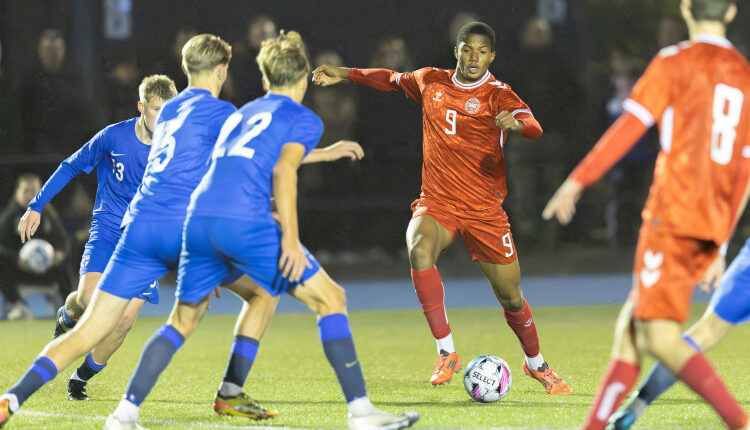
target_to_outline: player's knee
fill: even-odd
[[[415,270],[427,270],[435,264],[435,256],[434,247],[430,242],[423,240],[418,240],[409,247],[409,258],[411,267]]]
[[[117,335],[124,338],[131,329],[134,324],[135,320],[135,316],[126,314],[122,318],[115,330]]]
[[[323,316],[341,313],[346,313],[346,297],[345,290],[340,286],[336,284],[332,284],[327,290],[320,301],[316,309],[314,309],[319,316]]]

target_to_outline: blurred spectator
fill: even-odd
[[[262,86],[262,76],[255,60],[263,40],[277,35],[277,27],[275,23],[269,16],[259,15],[248,21],[246,41],[233,44],[233,58],[229,69],[233,89],[234,103],[239,106],[255,98],[262,96],[265,92]]]
[[[657,153],[651,142],[650,135],[645,135],[610,171],[610,194],[605,210],[606,233],[608,244],[612,247],[634,246],[637,238],[637,233],[640,223],[640,213],[646,197],[651,180],[651,167]],[[610,56],[609,63],[611,74],[610,80],[612,92],[606,103],[606,127],[612,124],[623,112],[622,103],[629,95],[638,75],[638,67],[635,58],[615,49]]]
[[[311,109],[319,115],[325,125],[325,129],[320,141],[323,147],[342,139],[354,139],[354,127],[357,116],[356,100],[353,86],[339,85],[330,87],[310,86],[308,92],[307,101]],[[323,51],[316,56],[313,62],[315,68],[325,64],[344,66],[341,56],[333,51]]]
[[[657,41],[658,49],[677,44],[679,42],[687,39],[687,35],[684,21],[678,19],[673,17],[664,17],[659,20],[657,30]]]
[[[66,63],[66,50],[65,41],[61,33],[55,29],[47,29],[41,35],[38,45],[38,63],[25,74],[20,90],[20,108],[25,147],[18,150],[35,155],[46,155],[67,154],[91,136],[98,123],[98,111],[87,97],[78,73]]]
[[[506,75],[500,71],[494,77],[509,84],[522,100],[527,103],[544,130],[543,137],[532,142],[523,142],[517,134],[512,134],[504,148],[509,186],[507,207],[519,216],[510,218],[515,227],[514,234],[521,241],[530,241],[539,236],[540,229],[558,229],[541,220],[540,214],[547,199],[567,172],[572,162],[570,154],[576,152],[573,146],[580,143],[581,121],[581,112],[584,96],[582,87],[554,44],[554,32],[549,22],[540,18],[531,18],[524,26],[520,36],[520,44],[516,57],[514,70]],[[539,166],[544,166],[545,174],[539,174]],[[552,232],[544,234],[548,237],[556,237]]]
[[[10,144],[14,141],[15,121],[13,120],[15,111],[11,94],[11,89],[10,80],[8,76],[5,72],[2,66],[2,46],[0,43],[0,155],[6,155],[10,153]]]
[[[454,51],[456,39],[459,31],[464,25],[472,22],[479,21],[479,17],[474,13],[466,11],[462,11],[453,16],[449,24],[449,31],[447,35],[443,35],[442,37],[448,37],[448,39],[445,43],[444,48],[440,53],[437,60],[431,65],[435,67],[447,69],[455,69],[457,62]]]
[[[94,206],[91,195],[81,183],[77,182],[73,188],[73,192],[68,205],[61,215],[61,220],[71,239],[71,263],[72,267],[79,267],[81,258],[83,254],[85,246],[89,238],[89,230],[91,226],[91,216]],[[131,95],[131,104],[132,102],[132,93]]]
[[[115,63],[107,75],[105,82],[104,99],[102,103],[106,110],[108,123],[113,123],[121,121],[125,118],[133,117],[137,115],[133,108],[132,97],[132,88],[137,87],[139,83],[139,78],[141,73],[135,61],[131,60],[122,60]]]
[[[14,195],[0,216],[0,290],[4,297],[5,303],[10,305],[9,318],[27,319],[32,317],[28,307],[21,297],[18,288],[20,283],[39,284],[55,284],[63,298],[72,290],[74,279],[69,259],[70,245],[67,234],[56,211],[51,205],[47,206],[34,237],[46,240],[55,249],[53,266],[45,273],[40,275],[34,273],[19,260],[19,252],[22,245],[17,229],[19,221],[25,212],[30,201],[41,188],[41,179],[33,174],[23,174],[17,180]]]

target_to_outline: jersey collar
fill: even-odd
[[[731,42],[727,39],[723,37],[717,35],[705,33],[700,33],[695,36],[694,39],[697,42],[707,43],[727,48],[729,48],[733,46]]]
[[[489,70],[486,71],[482,78],[475,82],[471,84],[467,84],[461,83],[456,77],[457,73],[454,69],[454,73],[452,77],[452,82],[457,86],[462,89],[473,89],[477,88],[487,82],[491,76]]]

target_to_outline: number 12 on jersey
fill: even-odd
[[[238,112],[231,115],[225,122],[221,129],[211,158],[215,159],[226,156],[240,156],[248,159],[252,159],[255,153],[255,149],[246,147],[248,143],[266,129],[270,125],[272,118],[272,114],[268,112],[261,112],[254,115],[249,118],[245,124],[251,128],[246,132],[231,140],[227,140],[230,135],[242,121],[243,115]]]

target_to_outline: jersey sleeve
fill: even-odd
[[[305,148],[305,156],[307,156],[311,150],[316,147],[322,135],[324,127],[322,121],[317,115],[310,111],[304,111],[296,117],[287,137],[285,143],[295,143],[302,144]]]
[[[523,136],[529,138],[537,138],[541,136],[543,132],[541,126],[534,116],[528,105],[520,99],[520,98],[509,86],[499,90],[496,102],[497,104],[496,115],[503,111],[509,111],[515,119],[522,122],[524,126],[518,133]]]
[[[650,128],[663,113],[666,108],[670,103],[670,82],[675,78],[668,69],[667,62],[670,48],[665,48],[662,52],[654,58],[644,73],[635,85],[630,95],[623,103],[623,109],[637,117],[647,128]]]
[[[97,165],[110,149],[109,140],[109,126],[99,132],[77,151],[61,163],[30,203],[28,209],[41,212],[45,205],[49,203],[74,177],[83,172],[89,174]]]
[[[386,69],[363,69],[351,68],[349,74],[349,79],[353,82],[360,83],[381,91],[401,91],[414,100],[421,103],[421,77],[426,69],[422,69],[412,72],[398,72]]]

